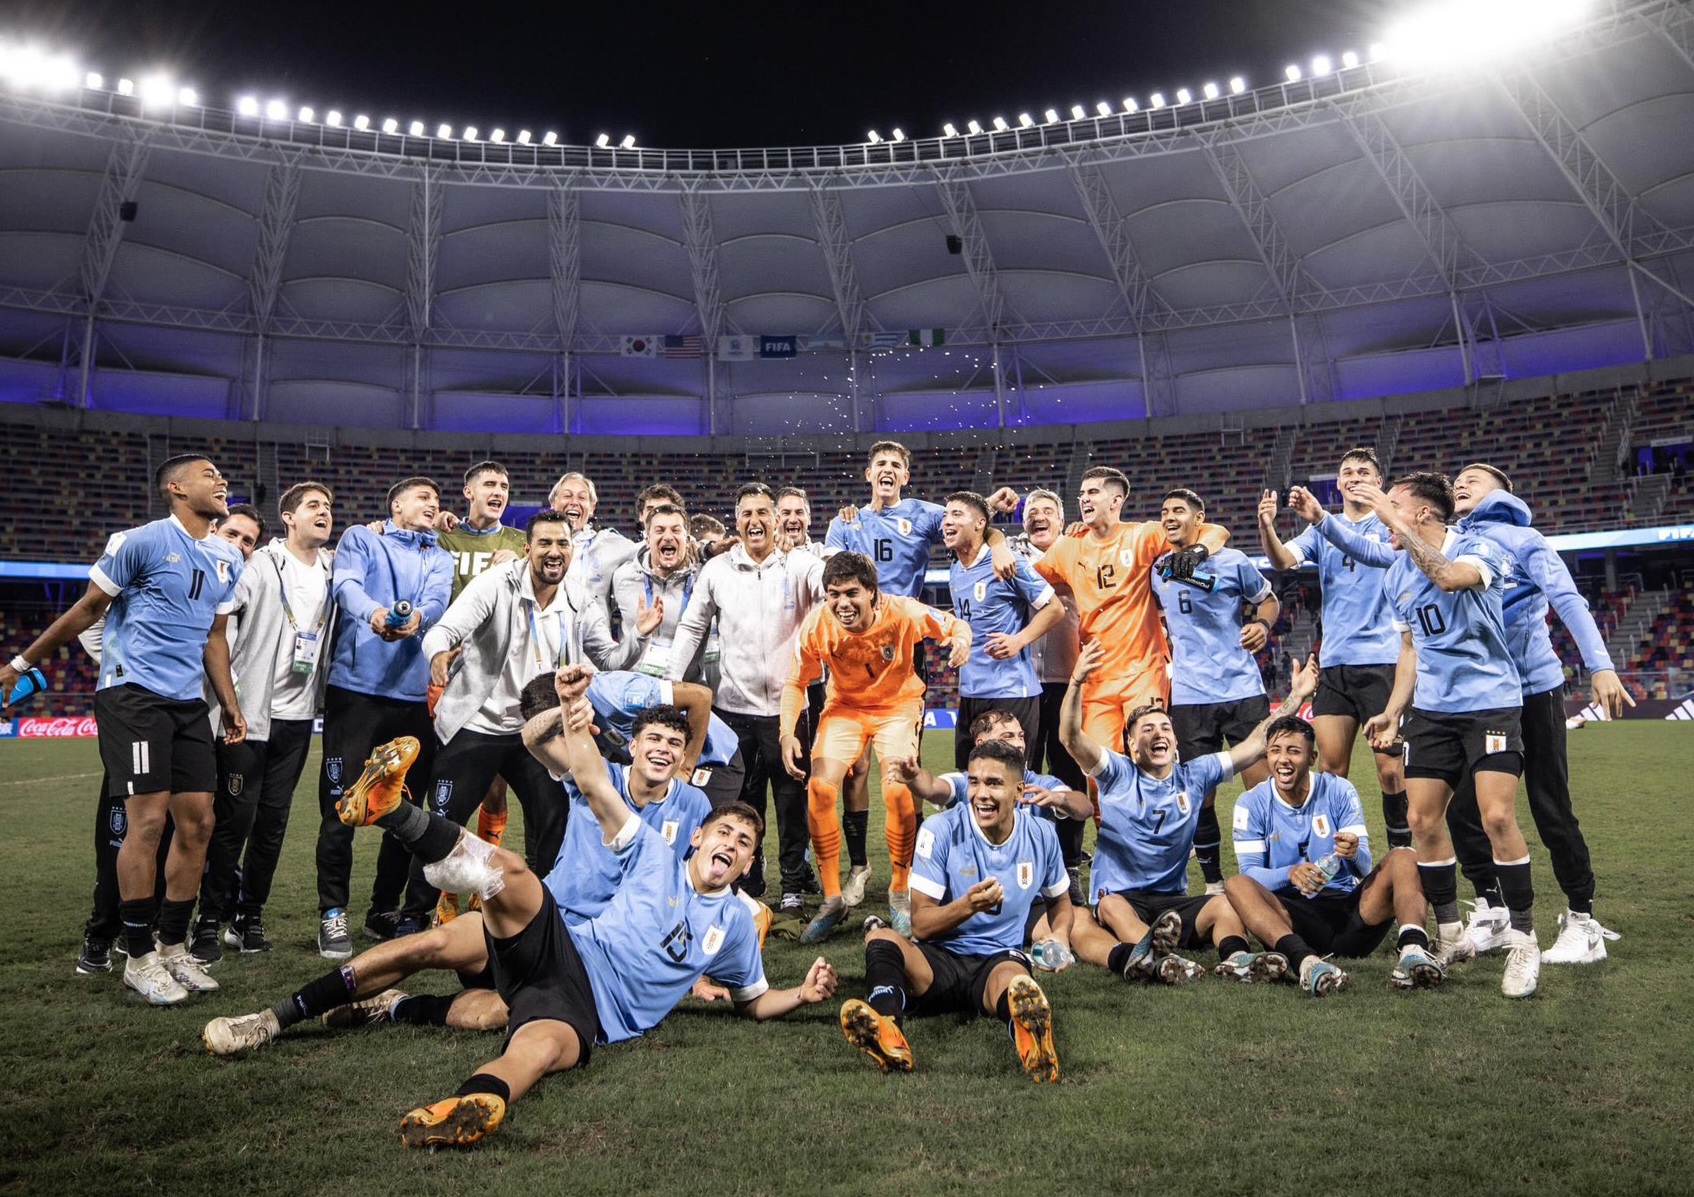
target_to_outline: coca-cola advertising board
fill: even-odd
[[[92,716],[72,716],[68,717],[25,717],[12,720],[15,729],[14,734],[19,738],[93,738],[97,736],[97,720]]]

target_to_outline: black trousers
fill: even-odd
[[[1004,698],[961,697],[954,733],[955,770],[965,771],[973,744],[968,730],[975,720],[990,711],[1005,711],[1017,719],[1024,733],[1026,744],[1026,766],[1033,770],[1038,769],[1043,753],[1042,722],[1042,696]]]
[[[96,872],[90,917],[85,925],[85,934],[110,939],[119,938],[122,928],[116,861],[127,833],[127,815],[123,797],[109,795],[109,776],[102,774],[94,828],[94,843]],[[174,822],[168,814],[157,852],[156,894],[162,901],[165,891],[164,870],[174,832]]]
[[[421,787],[432,775],[436,741],[424,701],[403,701],[362,694],[331,686],[326,688],[322,761],[319,784],[320,822],[316,852],[319,913],[348,905],[354,831],[340,822],[335,809],[344,788],[356,782],[373,747],[408,734],[420,740],[420,752],[408,775],[413,802],[421,804]],[[382,834],[370,909],[372,913],[397,911],[410,867],[411,855],[393,835]]]
[[[549,873],[562,847],[568,810],[568,799],[561,783],[553,780],[545,767],[525,748],[520,734],[493,735],[462,729],[437,749],[432,776],[424,798],[430,810],[462,826],[477,810],[496,775],[505,780],[523,812],[525,863],[540,878]],[[428,919],[441,893],[424,878],[423,862],[413,857],[402,916]]]
[[[215,826],[208,848],[200,895],[199,917],[227,921],[239,912],[243,916],[257,915],[268,900],[289,820],[293,798],[311,746],[312,720],[272,720],[267,741],[246,740],[236,745],[217,744],[218,790],[214,799]],[[238,868],[241,876],[239,894],[235,893]]]
[[[744,771],[740,799],[764,815],[767,811],[767,784],[773,797],[778,835],[780,869],[783,893],[800,892],[812,873],[804,857],[809,843],[807,784],[791,777],[783,766],[780,748],[780,717],[743,714],[719,709],[715,712],[738,736]]]
[[[1083,772],[1064,747],[1059,738],[1060,711],[1068,684],[1064,682],[1043,682],[1041,699],[1041,754],[1045,759],[1045,769],[1038,763],[1031,767],[1058,778],[1072,789],[1082,793],[1088,793]],[[1063,862],[1068,870],[1079,867],[1082,861],[1085,820],[1068,819],[1056,821],[1055,827],[1060,843]]]
[[[1524,756],[1524,780],[1532,816],[1539,836],[1549,854],[1557,881],[1572,910],[1585,913],[1591,909],[1595,886],[1588,848],[1573,810],[1569,786],[1565,717],[1560,691],[1555,689],[1524,698],[1521,721]],[[1493,890],[1496,881],[1491,844],[1483,828],[1476,801],[1473,776],[1466,775],[1447,810],[1447,822],[1461,871],[1479,893]]]

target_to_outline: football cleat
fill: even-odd
[[[1025,1073],[1036,1083],[1051,1082],[1059,1080],[1060,1070],[1053,1039],[1052,1014],[1050,1006],[1039,984],[1031,976],[1019,974],[1012,979],[1007,992],[1014,1042]]]
[[[1509,914],[1503,906],[1491,905],[1487,898],[1479,897],[1473,905],[1465,926],[1464,933],[1476,955],[1503,949],[1509,945]]]
[[[407,771],[418,756],[421,747],[417,737],[403,736],[376,747],[366,762],[361,776],[347,789],[336,805],[337,814],[343,824],[352,827],[371,825],[378,819],[394,811],[405,798],[404,778]]]
[[[190,955],[185,944],[168,945],[159,944],[157,951],[159,960],[172,977],[188,992],[211,992],[219,989],[219,983],[206,972],[200,962]]]
[[[409,1147],[470,1146],[488,1136],[503,1122],[507,1108],[504,1100],[491,1093],[476,1093],[450,1098],[413,1110],[404,1117],[400,1125],[402,1143]]]
[[[1421,988],[1430,989],[1438,987],[1444,979],[1445,971],[1437,959],[1423,949],[1413,948],[1400,956],[1390,975],[1390,986],[1395,989],[1405,990]]]
[[[848,999],[840,1010],[840,1024],[848,1042],[872,1060],[882,1072],[912,1072],[915,1063],[912,1051],[900,1028],[893,1018],[882,1016],[860,999]]]
[[[423,872],[426,880],[439,889],[460,893],[475,893],[487,901],[505,888],[503,870],[492,862],[492,856],[497,850],[493,845],[467,833],[462,832],[452,851],[442,860],[425,865]],[[421,926],[413,926],[403,931],[406,921],[402,919],[396,928],[396,936],[421,930]]]
[[[253,1014],[231,1018],[225,1017],[211,1020],[202,1031],[202,1040],[209,1054],[224,1057],[236,1055],[261,1048],[273,1040],[282,1032],[275,1012],[268,1009]]]
[[[190,993],[166,968],[155,950],[139,958],[129,957],[124,970],[124,982],[127,987],[137,992],[153,1005],[174,1005],[187,999]]]
[[[1518,932],[1514,930],[1511,934],[1513,938],[1507,953],[1506,964],[1501,986],[1502,992],[1507,998],[1526,998],[1533,995],[1537,990],[1541,959],[1540,949],[1533,933]]]
[[[1289,971],[1288,961],[1282,953],[1238,951],[1219,963],[1213,970],[1215,975],[1248,983],[1266,983],[1284,979]]]
[[[913,937],[911,918],[911,903],[909,890],[896,891],[891,889],[887,892],[890,911],[890,926],[898,934],[908,939]]]
[[[800,943],[813,944],[822,942],[828,938],[845,917],[846,908],[841,898],[837,897],[827,898],[820,907],[818,912],[800,935]]]
[[[1607,958],[1606,940],[1619,940],[1619,934],[1604,927],[1591,915],[1581,916],[1569,911],[1559,917],[1561,931],[1552,947],[1541,954],[1542,962],[1548,964],[1585,964],[1601,962]]]
[[[1477,953],[1476,944],[1464,929],[1451,933],[1448,927],[1443,926],[1439,929],[1439,936],[1435,946],[1435,958],[1445,970],[1454,964],[1473,959]]]
[[[870,875],[869,865],[853,865],[842,888],[842,898],[848,908],[856,907],[863,902]]]
[[[774,913],[769,906],[748,894],[738,891],[735,896],[750,912],[757,932],[759,949],[763,950],[774,919]]]
[[[1157,959],[1154,965],[1154,978],[1161,983],[1171,985],[1182,985],[1204,977],[1207,971],[1205,967],[1197,962],[1175,954],[1169,954]]]
[[[1156,956],[1163,956],[1173,952],[1180,942],[1183,932],[1183,924],[1180,914],[1174,910],[1167,910],[1156,919],[1150,929],[1152,953]]]
[[[1132,948],[1129,956],[1120,972],[1121,979],[1131,982],[1145,982],[1153,979],[1157,960],[1153,945],[1153,933],[1150,929]]]
[[[1323,959],[1314,956],[1306,958],[1301,967],[1299,982],[1303,990],[1313,997],[1324,997],[1347,988],[1350,983],[1350,976],[1337,966]]]
[[[80,975],[92,975],[110,972],[112,967],[112,940],[106,937],[85,933],[74,970]]]
[[[321,1016],[322,1025],[336,1029],[350,1029],[368,1026],[389,1020],[395,1006],[408,995],[401,990],[390,988],[375,995],[332,1008]]]
[[[436,925],[443,926],[457,918],[459,914],[459,897],[456,893],[441,892],[434,913],[434,920]]]

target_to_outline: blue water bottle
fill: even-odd
[[[399,629],[409,620],[413,612],[413,605],[410,601],[402,599],[396,602],[390,609],[385,622],[390,629]]]
[[[47,691],[47,682],[45,676],[39,668],[31,667],[21,673],[17,682],[10,695],[7,705],[14,705],[35,694]]]

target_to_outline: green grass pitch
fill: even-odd
[[[1044,981],[1054,1005],[1063,1081],[1037,1088],[1024,1079],[1001,1027],[946,1018],[910,1023],[917,1073],[884,1078],[842,1041],[834,1003],[761,1026],[691,1004],[642,1041],[597,1051],[591,1069],[546,1080],[477,1151],[428,1155],[400,1148],[396,1122],[408,1108],[444,1096],[500,1047],[498,1035],[397,1028],[339,1034],[311,1025],[245,1060],[212,1060],[198,1041],[205,1019],[267,1006],[328,967],[312,951],[316,755],[301,788],[268,923],[277,951],[218,965],[221,992],[171,1009],[146,1009],[114,976],[79,978],[71,968],[90,894],[92,806],[100,768],[92,741],[0,744],[1,1050],[9,1076],[0,1091],[0,1192],[361,1194],[502,1193],[926,1194],[1107,1193],[1688,1193],[1694,1186],[1694,1047],[1689,952],[1694,893],[1686,802],[1694,733],[1686,724],[1592,726],[1571,736],[1573,785],[1600,879],[1597,913],[1624,936],[1601,966],[1544,968],[1540,995],[1516,1004],[1500,997],[1498,956],[1460,967],[1437,993],[1391,993],[1389,950],[1353,965],[1354,989],[1320,1003],[1287,986],[1247,987],[1210,978],[1182,990],[1133,988],[1083,965]],[[856,934],[826,944],[846,996],[863,995],[863,961]],[[1550,944],[1561,902],[1540,848],[1535,855],[1541,940]],[[795,984],[812,952],[773,940],[766,962],[773,985]],[[355,914],[362,913],[376,844],[365,831],[356,850]],[[1374,831],[1381,831],[1375,781],[1362,752],[1354,769]],[[872,852],[879,892],[888,879],[873,805]],[[937,767],[951,756],[948,736],[931,734],[925,756]],[[446,976],[417,980],[414,990],[449,991]]]

